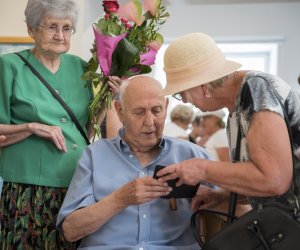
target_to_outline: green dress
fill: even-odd
[[[66,189],[70,182],[78,160],[83,150],[86,146],[86,142],[66,112],[63,108],[18,56],[14,54],[0,55],[0,124],[20,124],[34,122],[61,127],[66,142],[67,152],[65,153],[57,149],[55,145],[49,140],[33,135],[17,143],[2,148],[0,159],[0,175],[4,180],[4,184],[0,204],[1,228],[0,240],[1,244],[0,248],[5,249],[12,247],[16,249],[56,249],[58,244],[55,234],[56,216],[63,200]],[[84,129],[88,122],[88,108],[92,93],[90,88],[86,87],[86,83],[81,78],[86,62],[74,55],[62,54],[58,71],[54,74],[38,61],[28,49],[20,52],[47,81],[57,92],[75,114]],[[69,248],[63,245],[64,249]]]

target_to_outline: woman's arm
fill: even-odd
[[[234,163],[211,161],[200,159],[192,159],[184,161],[178,164],[171,165],[163,169],[158,172],[161,181],[165,181],[179,177],[178,185],[185,183],[188,184],[195,184],[201,181],[205,180],[218,186],[231,191],[248,196],[268,196],[281,195],[287,191],[290,186],[292,179],[293,167],[290,143],[288,133],[284,119],[278,114],[267,110],[254,113],[247,136],[247,144],[250,160],[246,162]]]
[[[5,141],[0,142],[0,147],[7,146],[16,143],[25,139],[34,134],[35,135],[49,140],[53,142],[58,149],[64,151],[62,152],[67,152],[65,140],[60,127],[47,125],[33,122],[34,123],[27,123],[15,125],[5,124],[0,124],[0,134],[6,137]]]

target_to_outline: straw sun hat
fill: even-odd
[[[203,33],[191,33],[175,39],[168,47],[164,55],[164,70],[166,74],[167,84],[163,92],[164,95],[174,94],[216,80],[232,73],[242,66],[239,63],[225,59],[223,54],[211,37]]]

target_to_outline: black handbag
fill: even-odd
[[[239,218],[235,216],[235,210],[237,198],[237,193],[231,193],[230,197],[228,213],[206,209],[201,209],[193,213],[191,220],[191,225],[195,238],[199,244],[201,250],[296,250],[300,249],[300,224],[299,207],[296,190],[294,185],[295,208],[293,209],[277,202],[268,202],[259,204],[257,208],[248,212]],[[205,225],[199,222],[208,217],[212,217],[216,220],[223,221],[222,227],[218,233],[214,231],[212,236],[207,234]],[[269,84],[282,107],[284,113],[284,117],[288,130],[291,143],[291,148],[293,151],[293,141],[291,135],[291,130],[288,122],[288,118],[283,104],[276,90]],[[238,131],[237,151],[235,155],[235,160],[239,159],[240,137],[240,128]],[[293,156],[293,183],[295,183],[295,162]]]

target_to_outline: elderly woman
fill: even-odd
[[[215,160],[224,161],[229,161],[230,159],[228,142],[225,129],[225,124],[223,120],[225,116],[225,112],[221,109],[222,110],[218,110],[211,112],[203,112],[201,116],[203,129],[205,134],[198,143],[198,145],[205,147]]]
[[[165,124],[163,134],[166,136],[176,137],[188,140],[188,128],[192,121],[194,114],[193,107],[182,104],[177,104],[172,110],[170,114],[170,116],[171,122]]]
[[[178,185],[183,183],[194,184],[204,180],[222,187],[219,191],[205,191],[193,202],[196,207],[202,200],[206,203],[203,207],[212,207],[216,206],[228,198],[228,190],[238,193],[241,200],[246,197],[252,206],[256,208],[259,203],[272,200],[283,203],[293,208],[296,204],[296,198],[292,190],[292,180],[293,170],[292,153],[296,158],[296,162],[300,161],[295,152],[299,145],[299,141],[294,141],[294,152],[292,152],[287,128],[283,116],[283,110],[272,89],[276,89],[285,107],[291,127],[292,137],[295,138],[299,132],[300,122],[300,114],[298,110],[300,106],[299,98],[287,83],[278,77],[270,74],[254,71],[239,70],[240,64],[226,59],[212,38],[202,33],[191,33],[177,39],[167,48],[164,57],[165,70],[167,78],[167,84],[164,90],[164,95],[175,94],[180,95],[183,101],[192,103],[203,111],[212,111],[227,107],[229,114],[227,129],[232,158],[233,160],[238,143],[240,146],[239,162],[235,163],[212,161],[201,159],[190,159],[177,164],[170,165],[158,173],[163,181],[179,177]],[[237,140],[238,127],[242,136]],[[295,182],[296,188],[299,189],[299,182]]]
[[[68,249],[74,247],[61,238],[57,238],[55,227],[57,214],[60,208],[73,173],[78,159],[86,145],[85,140],[65,110],[42,83],[16,54],[8,54],[0,57],[0,97],[1,101],[0,110],[0,134],[5,136],[6,140],[0,143],[2,150],[0,158],[0,174],[3,178],[4,182],[0,205],[1,230],[0,239],[2,249]],[[70,47],[71,36],[75,32],[78,12],[77,7],[74,0],[29,0],[25,12],[28,33],[33,39],[35,43],[32,49],[19,52],[54,89],[74,113],[85,133],[88,122],[88,108],[91,97],[91,89],[85,87],[85,82],[81,80],[86,62],[74,55],[66,54]]]

